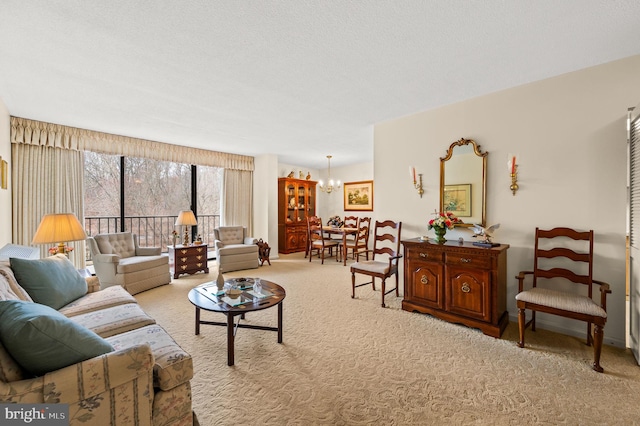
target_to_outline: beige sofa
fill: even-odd
[[[216,257],[219,272],[227,272],[246,269],[258,268],[259,264],[259,256],[258,252],[257,239],[246,236],[246,228],[241,226],[225,226],[214,229]]]
[[[192,411],[190,380],[193,375],[192,359],[155,320],[142,311],[134,297],[120,286],[112,286],[101,290],[97,277],[89,277],[86,294],[68,303],[56,311],[47,306],[55,315],[64,314],[68,326],[91,330],[111,346],[110,352],[86,360],[35,376],[22,366],[21,359],[14,359],[7,350],[12,344],[1,335],[0,348],[0,402],[27,403],[69,404],[70,425],[191,425],[197,422]],[[41,308],[20,283],[25,284],[14,264],[13,270],[8,262],[0,262],[0,312],[4,307],[14,305]]]
[[[136,235],[129,232],[100,234],[87,238],[96,274],[100,280],[102,288],[117,285],[124,287],[132,295],[152,288],[170,283],[171,279],[168,256],[161,255],[161,248],[151,247],[139,247]]]

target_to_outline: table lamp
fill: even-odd
[[[188,226],[193,226],[197,225],[197,221],[194,213],[190,210],[182,210],[178,215],[177,219],[175,223],[176,226],[185,226],[183,241],[183,245],[188,245],[189,241]]]
[[[61,213],[57,214],[50,214],[44,215],[32,240],[32,244],[45,244],[56,243],[58,246],[58,253],[66,254],[65,247],[67,241],[74,241],[85,240],[87,236],[82,226],[76,216],[72,213]]]

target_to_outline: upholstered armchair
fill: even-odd
[[[259,268],[259,259],[257,239],[246,236],[247,231],[245,227],[239,226],[225,226],[214,229],[215,241],[216,259],[218,267],[219,273],[247,269]]]
[[[117,285],[124,287],[129,293],[135,294],[162,285],[170,283],[171,279],[168,256],[161,255],[161,248],[151,247],[139,247],[137,235],[127,232],[122,233],[100,234],[87,239],[92,256],[94,267],[101,284],[101,288]]]

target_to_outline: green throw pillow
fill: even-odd
[[[26,371],[36,376],[41,376],[49,372],[113,351],[113,346],[92,331],[74,322],[50,307],[36,303],[14,300],[10,301],[0,301],[0,340],[5,348],[18,364]]]
[[[61,255],[37,260],[10,258],[10,265],[17,280],[35,302],[49,306],[57,310],[87,293],[87,284],[85,280],[78,272],[74,266],[66,257]]]

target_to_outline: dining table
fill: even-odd
[[[336,227],[327,225],[322,227],[323,231],[329,234],[338,235],[342,235],[342,249],[341,253],[344,253],[343,258],[343,265],[346,266],[347,250],[347,235],[357,235],[358,231],[358,228],[348,227]]]

